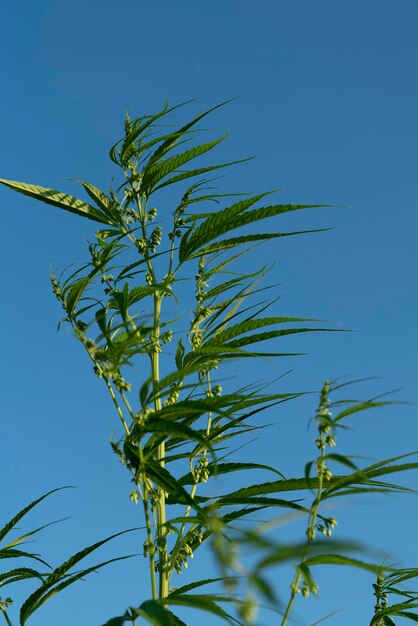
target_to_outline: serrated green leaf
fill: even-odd
[[[226,138],[226,135],[218,139],[192,148],[180,154],[170,157],[165,160],[150,164],[143,169],[143,177],[141,183],[141,192],[149,195],[155,187],[157,183],[176,170],[184,164],[189,161],[211,150]]]
[[[68,291],[65,301],[66,312],[70,319],[74,317],[76,307],[85,290],[90,282],[90,277],[85,277],[76,281],[71,287]]]
[[[155,187],[154,191],[159,190],[167,186],[187,179],[193,177],[199,176],[205,173],[242,163],[252,160],[252,157],[247,158],[225,163],[218,165],[210,166],[192,170],[187,170],[182,173],[175,176]]]
[[[352,415],[359,412],[373,408],[380,408],[387,405],[387,402],[381,401],[383,402],[365,402],[359,403],[344,410],[337,414],[334,419],[333,422],[337,423],[344,418]]]
[[[224,346],[227,350],[240,348],[255,343],[294,334],[309,332],[341,332],[337,330],[326,328],[291,328],[293,329],[275,330],[254,334],[230,341],[224,344]]]
[[[180,247],[180,256],[184,255],[188,252],[192,251],[210,241],[209,237],[214,238],[219,236],[228,231],[228,221],[232,221],[237,219],[249,208],[265,196],[274,192],[269,191],[241,200],[226,208],[212,213],[195,229],[191,231],[185,236],[182,239]]]
[[[310,229],[310,230],[276,233],[261,233],[230,238],[215,242],[204,247],[186,256],[179,256],[180,263],[183,263],[187,260],[207,255],[239,246],[248,243],[256,241],[264,241],[275,238],[318,232],[322,232],[329,229]]]
[[[181,587],[177,588],[168,595],[170,596],[177,595],[181,595],[199,587],[216,582],[224,581],[226,579],[223,577],[216,578],[206,579],[187,584]],[[189,517],[184,519],[190,519]]]
[[[68,194],[40,186],[16,181],[12,181],[4,179],[0,179],[0,183],[22,194],[42,202],[46,203],[87,218],[108,225],[113,225],[107,216],[97,209],[86,203]]]
[[[317,321],[311,319],[291,317],[267,317],[265,318],[258,318],[245,320],[218,332],[217,331],[225,325],[225,322],[221,322],[221,324],[212,331],[213,337],[206,341],[204,345],[206,347],[214,345],[222,345],[236,337],[257,329],[272,325],[292,323],[300,323],[310,321]],[[295,331],[300,329],[291,329]]]
[[[161,285],[156,285],[154,286],[149,285],[145,286],[138,286],[133,288],[129,293],[128,301],[129,299],[129,306],[136,303],[147,296],[155,294],[157,291],[161,291],[164,287]]]
[[[180,255],[188,257],[213,240],[231,231],[267,218],[292,211],[300,210],[308,208],[317,208],[322,205],[273,205],[250,211],[245,210],[250,206],[267,194],[261,194],[248,200],[244,200],[216,213],[211,217],[206,220],[186,238],[183,239],[180,246]]]
[[[232,101],[228,100],[222,102],[207,110],[191,118],[193,119],[175,131],[165,139],[163,144],[150,156],[149,163],[154,163],[167,153],[177,144],[179,139],[184,135],[189,133],[190,129],[203,119],[216,110]],[[180,104],[179,106],[192,102],[193,100]],[[173,109],[179,107],[174,107]]]
[[[0,573],[0,587],[5,585],[19,580],[23,580],[29,578],[37,578],[43,581],[43,576],[36,570],[29,568],[25,567],[21,567],[10,570],[7,572]]]
[[[101,190],[90,183],[77,179],[76,178],[76,182],[80,183],[83,187],[86,192],[90,197],[107,216],[113,221],[120,222],[120,218],[114,210],[113,201]],[[116,234],[120,234],[120,231],[112,231]]]
[[[413,621],[418,621],[418,615],[414,613],[410,613],[409,609],[418,607],[418,603],[410,604],[412,603],[399,603],[380,610],[375,613],[370,622],[370,626],[372,626],[377,623],[385,617],[391,615],[404,617]]]
[[[41,558],[36,554],[31,553],[13,548],[2,548],[0,551],[0,559],[17,558],[26,558],[37,561],[48,567],[49,567],[48,563]]]

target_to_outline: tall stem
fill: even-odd
[[[165,493],[164,489],[160,487],[158,493],[158,501],[157,508],[158,518],[157,541],[159,552],[159,598],[165,598],[168,594],[167,548],[166,535],[166,506]],[[161,410],[161,398],[157,388],[160,377],[159,366],[159,353],[160,347],[159,343],[160,331],[161,302],[163,297],[158,292],[154,297],[154,344],[155,348],[151,354],[152,375],[154,396],[154,405],[155,411]],[[163,468],[165,464],[165,443],[164,441],[159,444],[157,454],[157,459]]]

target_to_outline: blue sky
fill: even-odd
[[[4,6],[0,49],[2,72],[0,177],[74,191],[69,178],[83,178],[106,188],[114,172],[106,151],[121,134],[123,114],[128,107],[132,115],[159,110],[167,96],[172,104],[199,97],[196,109],[238,96],[237,100],[215,113],[210,123],[220,133],[231,132],[218,154],[223,161],[255,154],[259,158],[231,171],[222,183],[228,191],[261,191],[280,187],[283,202],[323,203],[337,206],[288,218],[290,227],[333,228],[329,232],[281,241],[266,247],[266,257],[278,260],[272,276],[280,285],[280,313],[333,320],[336,328],[356,331],[292,339],[291,350],[307,352],[305,357],[277,365],[277,375],[292,369],[282,384],[288,390],[318,390],[324,378],[377,376],[382,379],[362,385],[357,394],[366,397],[395,388],[403,389],[396,397],[411,402],[354,420],[340,451],[379,458],[413,450],[417,440],[417,264],[416,260],[418,127],[417,5],[415,0],[369,2],[216,0],[209,2],[130,1],[25,1]],[[50,291],[48,269],[52,261],[61,267],[85,259],[85,246],[95,227],[72,216],[1,189],[3,295],[1,308],[3,407],[0,425],[3,520],[44,491],[67,483],[79,487],[56,495],[26,522],[34,525],[69,515],[71,519],[48,530],[36,544],[55,563],[98,538],[139,524],[137,511],[128,499],[130,486],[109,450],[108,439],[118,428],[111,409],[80,348],[67,331],[55,333],[61,313]],[[48,603],[32,620],[33,626],[97,626],[147,597],[145,572],[140,576],[133,561],[108,568]],[[415,536],[416,497],[355,503],[338,512],[341,536],[355,535],[411,567],[418,564]],[[274,463],[288,475],[299,474],[313,453],[313,432],[305,429],[317,399],[313,397],[282,409],[273,428],[245,453]],[[300,623],[310,624],[332,610],[345,609],[328,622],[340,626],[367,621],[373,606],[369,575],[336,571],[320,576],[320,600],[309,600],[300,610]],[[100,558],[138,551],[142,540],[124,538],[101,553]],[[210,556],[194,570],[197,578],[210,563]],[[243,366],[240,377],[251,375]]]

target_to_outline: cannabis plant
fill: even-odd
[[[289,335],[327,330],[313,320],[267,312],[276,300],[269,298],[261,282],[270,269],[266,265],[243,272],[243,258],[266,241],[313,231],[290,232],[279,227],[286,214],[320,206],[265,202],[271,191],[257,194],[222,193],[213,185],[218,171],[241,162],[209,163],[204,156],[225,140],[225,136],[203,143],[194,142],[202,121],[218,107],[200,113],[176,127],[170,124],[175,107],[165,106],[160,112],[131,119],[126,115],[124,136],[109,151],[119,177],[106,192],[86,181],[77,181],[87,200],[36,185],[0,179],[1,183],[18,192],[99,224],[93,241],[89,242],[87,261],[75,270],[51,274],[52,288],[64,312],[64,319],[88,355],[94,373],[109,395],[121,428],[111,448],[130,476],[130,499],[138,505],[144,528],[143,553],[149,572],[149,598],[134,598],[134,607],[109,621],[107,626],[122,626],[125,622],[180,626],[185,623],[170,610],[175,606],[195,608],[230,623],[250,624],[254,619],[257,597],[280,612],[271,623],[286,624],[297,595],[318,591],[311,569],[323,562],[365,567],[376,573],[378,567],[347,555],[359,546],[331,538],[336,519],[323,513],[320,503],[335,496],[402,490],[397,485],[380,482],[383,475],[416,467],[417,463],[390,459],[359,469],[350,458],[332,451],[341,421],[355,412],[383,404],[379,400],[351,402],[332,417],[329,396],[334,387],[324,384],[316,417],[318,458],[308,464],[301,478],[285,478],[284,468],[274,468],[261,463],[230,460],[231,450],[239,447],[249,433],[259,428],[259,413],[298,397],[298,392],[269,392],[264,384],[222,386],[224,366],[242,361],[289,356],[275,344]],[[262,516],[272,525],[278,508],[288,514],[308,517],[305,539],[295,545],[268,539],[256,521],[245,527],[240,522]],[[221,576],[179,586],[178,579],[198,550],[210,541],[221,569]],[[291,562],[296,568],[288,602],[288,589],[275,589],[264,573],[268,566]],[[213,479],[231,473],[242,475],[245,486],[228,493],[218,493],[220,482],[210,489]],[[257,562],[244,565],[238,551],[249,546],[257,546]],[[251,478],[253,469],[263,470],[273,478],[258,485]],[[278,227],[258,229],[258,223],[274,218]],[[349,470],[348,474],[333,473],[332,463]],[[215,591],[204,593],[201,588],[214,584]],[[227,594],[217,587],[223,581]]]

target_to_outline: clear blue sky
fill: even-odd
[[[167,95],[172,104],[199,96],[202,107],[236,96],[241,98],[217,113],[210,123],[222,132],[230,128],[230,138],[220,151],[225,160],[254,154],[260,157],[224,181],[228,191],[282,189],[283,202],[333,203],[342,207],[293,217],[290,224],[310,228],[333,226],[333,231],[269,246],[267,254],[279,261],[273,273],[283,295],[280,305],[282,314],[324,318],[357,332],[305,337],[288,345],[310,355],[278,366],[277,375],[292,368],[286,380],[287,389],[316,390],[324,379],[343,375],[383,377],[357,390],[365,396],[400,387],[399,397],[412,403],[355,419],[340,451],[382,458],[417,448],[417,283],[418,43],[417,36],[418,6],[415,0],[390,1],[230,0],[206,2],[155,0],[89,1],[28,0],[3,6],[0,48],[2,71],[0,177],[71,190],[68,178],[81,178],[106,187],[114,172],[106,150],[121,134],[122,118],[127,106],[133,114],[158,111]],[[0,421],[2,520],[49,488],[71,483],[79,488],[56,495],[28,520],[24,528],[71,514],[71,519],[47,531],[35,544],[55,563],[99,537],[139,524],[136,510],[128,499],[130,486],[106,443],[117,427],[111,408],[80,347],[66,331],[55,333],[60,311],[50,292],[48,268],[52,261],[61,266],[84,259],[85,241],[95,229],[83,221],[2,189],[0,196],[2,232],[2,416]],[[114,565],[49,602],[31,621],[32,626],[97,626],[147,597],[148,591],[133,562]],[[416,539],[417,498],[375,500],[372,508],[358,501],[338,512],[340,536],[354,535],[392,553],[393,559],[411,566],[418,566]],[[277,417],[279,423],[245,453],[273,462],[289,475],[302,473],[304,462],[313,455],[312,433],[305,430],[317,399],[288,405]],[[345,609],[327,622],[340,626],[367,622],[373,606],[369,575],[335,571],[320,576],[320,600],[308,600],[302,612],[308,625],[330,611]],[[139,550],[142,543],[122,539],[101,553],[100,558]],[[196,563],[196,578],[209,565]],[[199,616],[200,623],[215,623]]]

